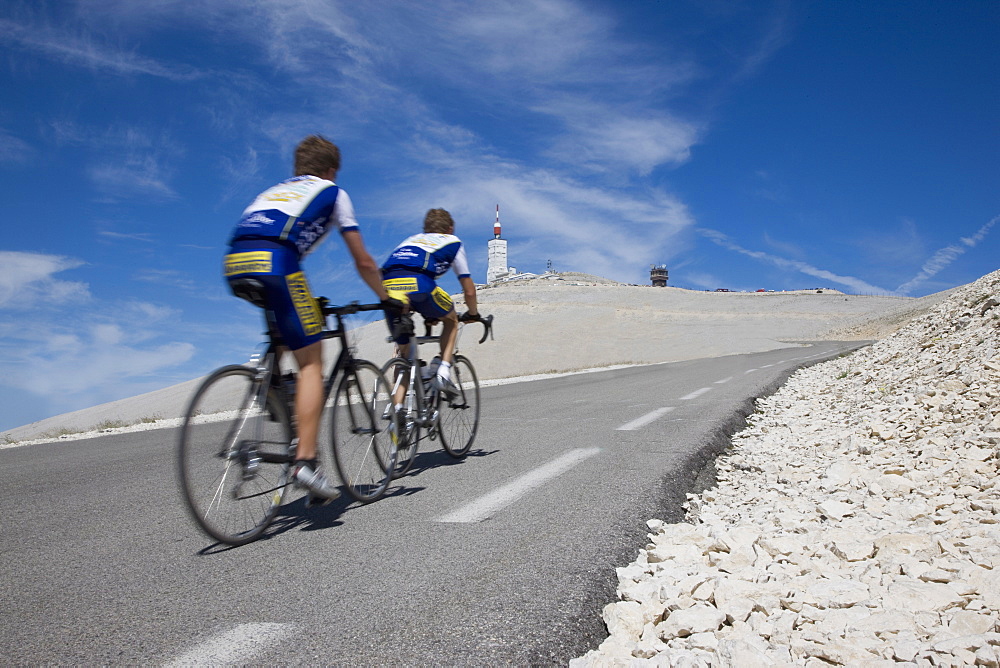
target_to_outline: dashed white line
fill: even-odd
[[[694,391],[680,398],[680,400],[685,401],[692,400],[710,391],[713,388],[705,387]]]
[[[674,410],[674,407],[663,407],[650,412],[617,428],[616,430],[636,430],[654,421],[670,411]]]
[[[753,369],[749,369],[744,372],[746,374],[744,375],[756,372],[759,369],[754,368]]]
[[[510,483],[491,492],[455,511],[435,520],[443,523],[473,523],[487,519],[505,507],[511,504],[532,489],[567,471],[581,462],[599,453],[601,448],[590,448],[588,449],[574,449],[549,463],[533,470]]]
[[[248,663],[255,657],[274,646],[284,637],[291,634],[295,629],[294,625],[275,623],[253,623],[240,625],[228,631],[218,634],[168,663],[166,665],[171,668],[185,666],[226,665]]]
[[[714,382],[714,384],[723,384],[729,382],[733,377],[731,376]]]

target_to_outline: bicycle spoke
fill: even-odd
[[[355,361],[352,367],[341,380],[332,407],[331,438],[335,463],[348,492],[356,499],[366,503],[381,497],[386,491],[396,459],[396,448],[389,436],[388,429],[380,428],[382,417],[391,403],[391,395],[380,370],[369,362]]]
[[[444,448],[451,455],[458,458],[466,456],[476,436],[479,420],[479,386],[477,377],[470,361],[461,355],[456,355],[452,365],[452,380],[459,389],[459,395],[449,400],[442,400],[439,405],[438,430]]]
[[[232,366],[222,368],[208,377],[196,393],[188,408],[179,443],[179,470],[184,497],[196,522],[212,538],[230,544],[241,544],[257,538],[272,521],[283,498],[287,483],[289,466],[288,447],[292,434],[288,419],[276,395],[270,394],[265,384],[257,379],[254,371],[246,367]]]

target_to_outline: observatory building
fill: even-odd
[[[651,265],[650,274],[650,279],[653,287],[666,287],[668,279],[668,271],[666,265],[662,264],[663,265]]]
[[[496,218],[494,226],[494,238],[488,242],[488,256],[487,283],[493,283],[511,273],[511,268],[507,266],[508,259],[507,250],[507,240],[501,238],[501,226],[499,216],[499,205],[497,205],[496,214]]]

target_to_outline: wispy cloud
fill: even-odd
[[[146,268],[137,272],[135,276],[136,280],[172,287],[194,292],[200,289],[200,285],[187,274],[176,270]]]
[[[202,77],[202,73],[190,67],[164,64],[129,50],[100,43],[91,35],[83,35],[40,23],[26,24],[0,18],[0,42],[5,42],[15,47],[32,51],[67,64],[123,75],[146,75],[180,81],[188,81]]]
[[[31,146],[24,140],[11,134],[0,127],[0,163],[20,163],[26,161],[33,151]]]
[[[33,290],[37,308],[20,310],[15,323],[0,318],[0,361],[6,372],[0,375],[0,392],[31,398],[33,419],[142,393],[163,386],[163,379],[196,354],[195,346],[179,337],[180,312],[174,308],[142,301],[109,302],[92,299],[85,306],[64,298],[60,308],[50,302],[48,310],[37,307],[47,295]],[[17,415],[3,415],[1,429],[18,426]]]
[[[179,157],[183,152],[180,146],[162,130],[148,130],[134,126],[88,127],[72,121],[58,121],[48,125],[53,138],[57,143],[82,146],[90,151],[93,156],[84,171],[104,200],[113,202],[139,197],[167,200],[177,198],[177,193],[170,184]]]
[[[171,343],[145,348],[127,344],[125,330],[118,325],[102,324],[71,334],[52,335],[24,357],[22,362],[13,368],[6,384],[45,397],[58,397],[60,402],[74,402],[81,406],[92,405],[96,401],[106,401],[136,393],[132,381],[186,362],[195,354],[194,346],[188,343]],[[74,373],[66,373],[66,369],[72,369]]]
[[[0,275],[0,309],[35,308],[66,303],[71,300],[85,300],[90,298],[88,286],[85,282],[64,280],[55,277],[56,274],[79,267],[85,263],[81,260],[62,256],[39,253],[12,251],[0,251],[0,265],[4,268]]]
[[[842,276],[826,270],[815,267],[805,262],[787,259],[760,251],[754,251],[746,249],[734,242],[726,235],[715,230],[701,228],[697,230],[699,234],[709,239],[721,247],[773,265],[784,270],[789,270],[844,286],[856,293],[883,294],[890,294],[891,291],[870,284],[858,278],[850,276]]]
[[[151,234],[145,233],[123,233],[107,230],[100,230],[97,235],[108,239],[132,241],[140,241],[146,243],[153,243],[154,241]]]
[[[691,147],[699,138],[699,130],[694,124],[673,118],[664,113],[645,110],[629,115],[608,105],[591,100],[571,98],[557,102],[553,101],[535,106],[536,110],[552,114],[562,120],[566,132],[554,139],[546,153],[562,162],[589,168],[596,171],[610,171],[623,167],[634,170],[640,175],[646,175],[658,166],[666,164],[679,164],[689,160]]]
[[[986,238],[990,231],[1000,220],[1000,215],[983,224],[972,236],[960,238],[958,243],[946,246],[936,251],[923,265],[918,273],[908,281],[900,285],[896,290],[899,294],[908,295],[916,288],[943,270],[950,265],[969,249],[973,248]]]

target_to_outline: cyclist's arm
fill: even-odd
[[[382,283],[382,274],[377,264],[365,247],[359,231],[356,227],[355,229],[344,230],[342,234],[345,243],[354,261],[357,272],[364,281],[378,296],[381,301],[385,301],[389,296]]]
[[[459,279],[462,289],[467,309],[469,314],[474,316],[478,315],[477,293],[474,281],[468,276],[464,276]]]

